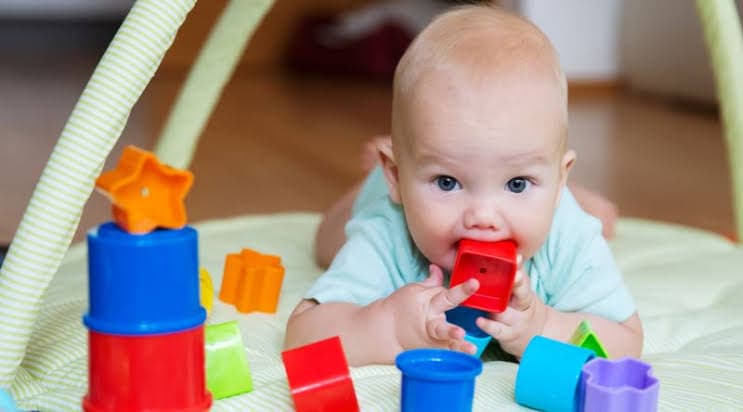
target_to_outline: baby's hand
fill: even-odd
[[[520,266],[516,273],[513,289],[509,305],[503,313],[490,313],[489,318],[479,317],[476,322],[477,326],[497,340],[505,351],[520,359],[528,343],[533,336],[540,335],[543,331],[547,316],[547,307],[531,289],[529,279]]]
[[[448,323],[446,319],[445,312],[457,306],[472,295],[479,287],[478,280],[472,279],[448,290],[442,286],[443,276],[441,269],[433,264],[429,266],[430,276],[422,282],[407,285],[399,289],[385,299],[385,303],[395,315],[395,331],[397,340],[404,350],[425,347],[447,348],[468,353],[475,353],[477,347],[464,340],[465,332],[461,327]]]

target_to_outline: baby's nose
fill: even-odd
[[[480,205],[475,205],[467,210],[464,216],[464,224],[467,229],[496,230],[502,226],[502,218],[496,206],[492,204],[478,204]]]

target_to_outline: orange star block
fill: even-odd
[[[272,255],[265,255],[249,249],[244,249],[238,254],[227,254],[219,297],[222,301],[235,305],[238,311],[244,313],[255,311],[270,313],[275,313],[283,280],[285,270],[281,263],[281,257]]]
[[[130,233],[145,234],[159,227],[173,229],[183,228],[187,220],[184,199],[193,182],[193,174],[188,171],[176,169],[160,163],[153,153],[128,145],[124,150],[116,168],[101,174],[96,181],[96,187],[113,202],[113,217],[118,226]]]

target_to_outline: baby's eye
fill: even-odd
[[[508,190],[514,193],[522,193],[528,187],[529,183],[525,178],[521,177],[517,177],[508,181],[507,186]]]
[[[439,176],[434,179],[439,188],[444,191],[451,191],[455,189],[459,186],[459,182],[455,178],[448,176],[442,175],[444,176]]]

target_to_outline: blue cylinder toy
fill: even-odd
[[[402,371],[401,394],[401,412],[467,412],[471,411],[474,397],[475,380],[482,370],[482,363],[479,359],[467,354],[448,350],[430,349],[414,349],[399,354],[396,359],[396,366]]]
[[[477,326],[475,321],[479,317],[487,317],[487,312],[480,310],[462,306],[457,307],[445,312],[447,322],[457,325],[463,328],[466,331],[465,340],[475,345],[477,350],[474,356],[479,358],[482,354],[492,339],[492,337]]]
[[[515,389],[515,400],[520,404],[535,409],[558,412],[563,411],[568,412],[576,411],[579,405],[579,385],[583,366],[595,356],[593,351],[540,336],[535,336],[530,341],[522,357],[516,378]]]
[[[89,311],[84,317],[84,324],[94,331],[111,334],[134,335],[154,334],[180,331],[201,325],[206,317],[206,311],[199,305],[198,244],[197,232],[188,226],[178,230],[158,230],[143,235],[129,234],[112,223],[106,223],[88,233]]]
[[[0,411],[5,412],[16,412],[18,411],[11,395],[0,387]]]

